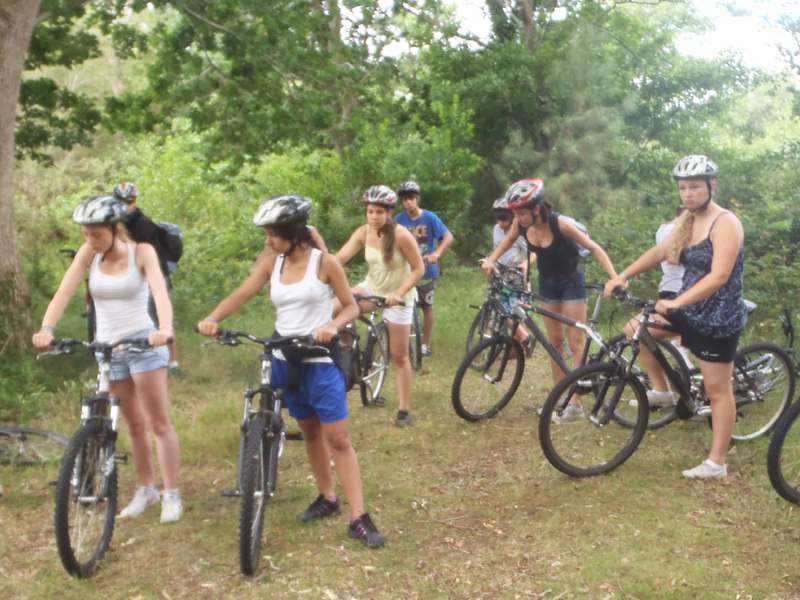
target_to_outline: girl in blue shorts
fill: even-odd
[[[494,269],[494,262],[513,246],[518,237],[522,236],[527,245],[529,252],[535,254],[538,271],[538,289],[544,308],[578,321],[585,322],[587,318],[587,296],[582,268],[579,261],[579,245],[589,251],[610,277],[617,277],[611,261],[603,248],[577,227],[572,220],[553,211],[552,207],[543,197],[544,185],[541,179],[523,179],[510,186],[505,195],[506,206],[513,211],[515,219],[507,236],[495,249],[482,268],[488,273]],[[575,367],[580,366],[585,337],[579,329],[568,328],[567,336]],[[549,340],[555,348],[562,348],[564,340],[564,326],[561,322],[545,317],[544,322]],[[567,407],[560,419],[574,420],[583,416],[578,402]],[[558,382],[564,375],[556,363],[551,361],[554,383]]]
[[[306,198],[292,195],[272,198],[262,203],[253,220],[254,224],[265,229],[271,253],[255,264],[245,282],[214,309],[211,314],[198,324],[199,332],[210,337],[216,334],[218,322],[233,313],[269,283],[271,299],[276,308],[275,329],[280,336],[313,335],[316,342],[327,346],[342,327],[358,316],[358,310],[343,269],[336,259],[314,247],[307,224],[311,211],[311,202]],[[302,523],[340,514],[340,503],[335,493],[330,464],[332,455],[337,475],[349,502],[351,514],[348,534],[370,547],[382,547],[384,539],[365,510],[359,464],[350,440],[344,375],[329,357],[307,358],[300,365],[300,383],[296,388],[288,385],[288,364],[281,352],[274,352],[272,366],[272,385],[283,390],[285,405],[300,426],[319,495],[298,518]],[[343,306],[342,311],[333,319],[333,294]]]

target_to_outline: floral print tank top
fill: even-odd
[[[717,338],[728,337],[739,333],[745,326],[747,319],[747,311],[742,297],[743,277],[743,248],[740,249],[732,271],[726,283],[710,297],[693,304],[683,307],[680,311],[686,318],[691,326],[704,335]],[[713,247],[710,237],[711,231],[716,223],[715,219],[709,231],[709,237],[694,245],[685,248],[680,254],[680,263],[685,269],[681,291],[682,293],[692,287],[701,279],[710,272],[713,256]]]

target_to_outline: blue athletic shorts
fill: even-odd
[[[136,374],[152,371],[167,367],[169,359],[169,352],[166,346],[160,346],[155,348],[141,349],[137,348],[127,349],[117,349],[112,353],[110,381],[119,381],[127,379]],[[144,331],[128,336],[132,338],[146,338],[152,331]],[[102,359],[102,353],[95,353],[98,364]]]
[[[309,418],[316,414],[322,423],[333,423],[348,417],[348,409],[344,375],[334,363],[316,362],[301,363],[300,382],[298,388],[291,390],[287,388],[288,363],[273,356],[272,361],[272,386],[283,390],[284,404],[292,417],[299,420]]]
[[[588,297],[586,292],[584,276],[582,271],[578,270],[573,274],[569,276],[561,278],[539,276],[539,293],[544,303],[551,304],[578,304],[585,303]]]

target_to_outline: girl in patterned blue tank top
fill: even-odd
[[[647,251],[616,277],[606,283],[606,296],[617,287],[626,285],[632,277],[657,266],[663,259],[685,267],[681,290],[676,298],[659,300],[655,307],[663,321],[671,323],[680,334],[683,344],[698,358],[706,392],[711,404],[713,438],[708,458],[697,467],[683,471],[684,476],[690,478],[723,477],[727,475],[726,456],[736,418],[735,402],[731,382],[733,363],[739,336],[746,322],[746,311],[742,297],[743,251],[744,230],[737,217],[714,202],[717,186],[717,165],[705,155],[690,155],[681,159],[672,171],[685,212],[676,222],[676,226],[666,240]],[[641,357],[654,388],[648,394],[651,405],[665,405],[675,403],[662,369],[646,347],[641,347]],[[675,333],[652,329],[655,337],[670,337]],[[636,326],[636,319],[626,326],[626,333],[631,336]]]

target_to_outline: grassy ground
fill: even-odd
[[[540,348],[526,367],[526,379],[510,406],[491,422],[474,425],[458,419],[450,406],[450,387],[472,312],[466,305],[481,298],[483,284],[476,276],[454,271],[437,292],[438,317],[433,356],[414,383],[415,426],[400,431],[390,424],[396,407],[392,380],[388,381],[387,408],[361,409],[355,389],[351,394],[352,437],[362,465],[368,506],[389,541],[384,549],[371,552],[345,536],[345,517],[303,527],[293,519],[315,495],[301,443],[289,442],[282,461],[279,493],[268,509],[263,565],[256,578],[241,577],[238,568],[238,503],[217,493],[233,484],[242,383],[253,376],[254,351],[200,346],[198,337],[188,333],[181,339],[188,378],[171,383],[173,410],[183,449],[184,520],[171,526],[160,526],[155,508],[136,521],[118,521],[112,546],[96,575],[87,581],[72,580],[61,568],[55,548],[52,522],[55,467],[0,470],[7,496],[0,502],[0,598],[321,598],[327,600],[365,598],[800,598],[797,511],[771,491],[765,468],[766,439],[736,447],[730,457],[731,474],[725,482],[691,482],[681,479],[680,470],[702,460],[711,436],[704,421],[677,423],[648,435],[639,451],[613,475],[577,481],[556,472],[542,456],[536,437],[536,409],[549,390],[549,369]],[[54,401],[53,418],[41,425],[68,433],[76,424],[72,395]],[[121,465],[120,502],[132,494],[133,466]]]

